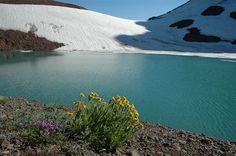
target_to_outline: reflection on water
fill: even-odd
[[[62,53],[52,52],[0,52],[0,64],[5,62],[8,61],[14,62],[27,61],[35,61],[35,59],[38,59],[51,56],[58,56],[63,55]]]
[[[114,95],[125,95],[135,103],[141,114],[142,120],[152,122],[157,122],[172,127],[206,134],[234,141],[236,141],[236,64],[232,62],[221,61],[220,59],[212,59],[193,57],[187,57],[156,55],[130,54],[107,54],[85,53],[72,53],[14,53],[10,55],[0,54],[0,95],[11,96],[19,96],[43,101],[49,103],[63,103],[70,106],[78,97],[81,91],[88,92],[95,90],[107,98]]]

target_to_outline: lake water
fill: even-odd
[[[157,123],[167,126],[194,132],[202,133],[222,139],[227,139],[231,141],[236,141],[236,62],[232,60],[212,59],[193,57],[188,57],[157,55],[129,54],[111,54],[79,53],[52,54],[44,53],[16,53],[9,55],[0,54],[0,95],[23,97],[38,100],[49,103],[58,103],[70,105],[78,98],[81,91],[85,92],[96,91],[107,98],[114,95],[125,95],[134,103],[140,112],[142,120],[150,122]]]

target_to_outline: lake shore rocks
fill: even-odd
[[[31,147],[24,143],[18,131],[10,128],[6,126],[6,122],[10,121],[15,119],[14,113],[22,109],[31,113],[35,113],[45,111],[65,111],[64,107],[49,106],[40,102],[36,101],[31,101],[21,98],[8,98],[5,102],[0,104],[0,155],[112,155],[149,156],[175,156],[200,155],[204,156],[211,155],[218,156],[216,155],[236,156],[236,144],[228,141],[218,140],[207,136],[202,134],[197,134],[174,129],[166,127],[156,124],[145,123],[145,128],[137,132],[132,140],[126,144],[123,148],[118,150],[113,153],[110,153],[105,150],[97,151],[93,150],[86,141],[81,140],[77,142],[70,141],[63,144],[46,147],[39,148]]]

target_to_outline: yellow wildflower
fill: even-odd
[[[90,101],[92,100],[92,96],[90,94],[88,97],[89,102]]]
[[[130,112],[131,117],[133,117],[134,119],[135,116],[136,115],[132,112]]]
[[[129,106],[132,111],[135,110],[135,106],[132,104],[129,105]]]
[[[124,95],[123,100],[124,104],[127,105],[129,104],[129,102],[125,96]]]
[[[133,110],[134,114],[137,116],[139,116],[139,114],[137,110],[135,110],[137,109]]]
[[[134,117],[134,121],[135,120],[138,125],[140,121],[138,117]]]
[[[69,116],[73,116],[75,114],[72,112],[67,112],[68,117]]]
[[[97,96],[99,95],[95,92],[91,92],[91,95],[93,96]]]
[[[141,122],[140,125],[143,130],[144,128],[144,126]]]
[[[80,109],[86,109],[88,107],[86,105],[82,103],[78,103],[76,106]]]
[[[98,102],[100,103],[104,100],[102,98],[98,98]]]
[[[118,104],[123,107],[124,105],[123,101],[119,100],[118,99]]]
[[[85,95],[82,91],[80,94],[80,97],[85,97]]]

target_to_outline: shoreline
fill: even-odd
[[[192,57],[208,58],[223,59],[224,61],[228,61],[234,63],[236,59],[236,53],[202,53],[190,52],[172,51],[154,51],[136,50],[124,50],[104,51],[93,51],[87,50],[67,51],[56,50],[54,51],[46,51],[45,52],[49,53],[68,54],[74,53],[85,54],[96,54],[100,55],[107,54],[105,55],[119,54],[130,54],[157,55],[166,55],[175,56]],[[17,50],[15,51],[0,51],[0,54],[7,54],[16,52],[23,53],[35,53],[39,51],[25,50]],[[44,51],[40,51],[40,52],[44,52]],[[233,61],[230,61],[231,60]]]
[[[170,155],[225,155],[234,156],[236,153],[236,143],[221,140],[206,136],[207,135],[193,133],[175,129],[163,126],[156,124],[145,123],[145,128],[138,131],[134,136],[131,142],[127,142],[124,148],[118,150],[114,153],[110,153],[105,150],[103,151],[96,151],[84,140],[80,140],[80,142],[67,142],[63,145],[50,147],[38,148],[28,146],[23,144],[22,138],[21,138],[17,129],[11,129],[4,124],[0,124],[0,153],[3,154],[7,152],[9,156],[17,153],[23,155],[49,155],[61,155],[72,154],[78,155],[82,154],[89,155],[100,155],[104,154],[111,155],[134,155],[134,153],[141,155],[159,155],[161,156]],[[5,97],[0,97],[0,100],[5,98],[5,103],[0,103],[0,122],[6,121],[5,123],[16,120],[16,113],[23,110],[27,115],[27,113],[36,114],[40,112],[55,112],[67,110],[71,108],[64,106],[49,105],[33,100],[29,101],[29,100],[23,98]],[[69,153],[65,153],[64,148],[69,148]],[[69,145],[70,147],[65,146]]]

